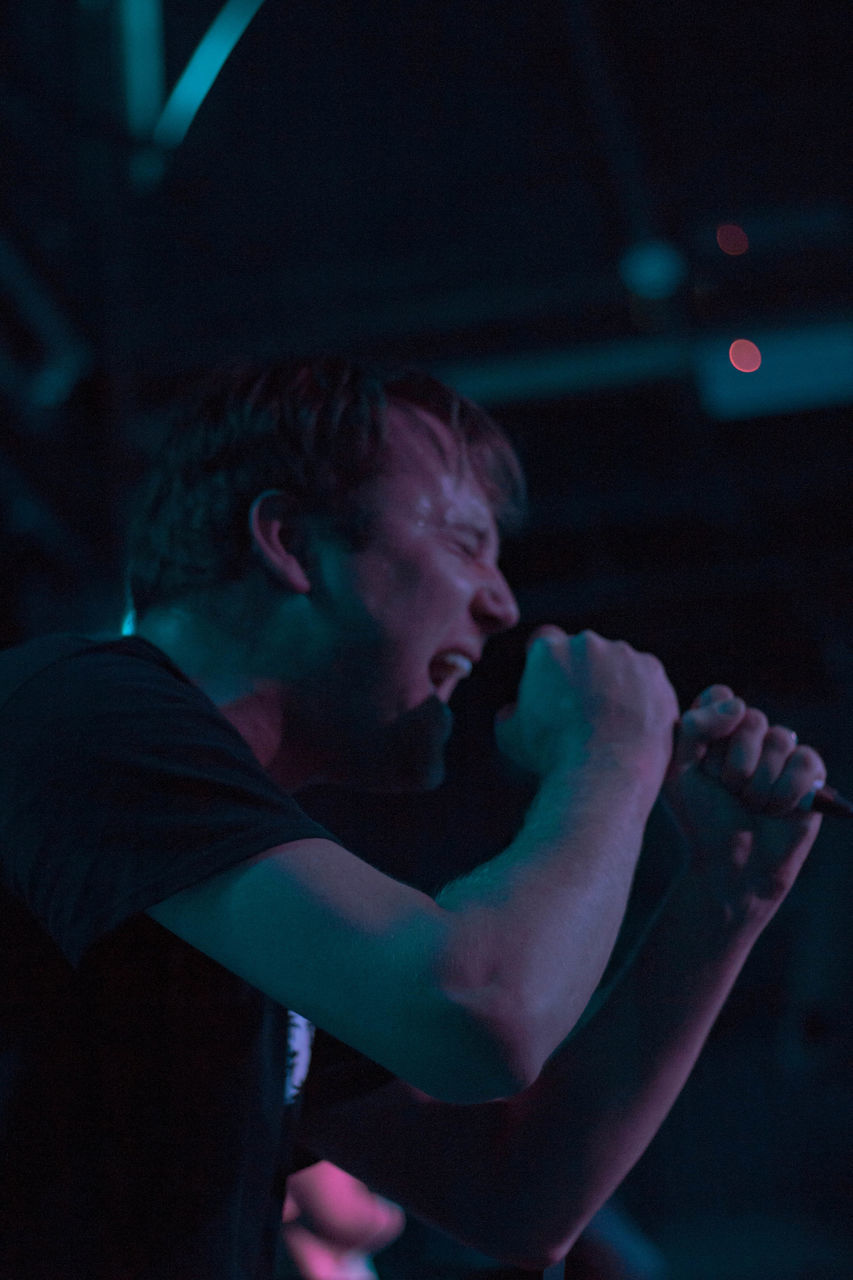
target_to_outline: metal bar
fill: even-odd
[[[126,124],[131,135],[138,140],[149,140],[162,113],[165,96],[165,78],[162,0],[119,0],[118,14],[125,103]]]
[[[263,4],[263,0],[228,0],[203,36],[168,98],[153,131],[153,142],[165,149],[172,150],[181,143],[198,111],[225,63],[250,23]]]

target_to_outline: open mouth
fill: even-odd
[[[430,679],[436,694],[443,702],[448,700],[459,681],[469,676],[473,670],[473,660],[462,652],[450,650],[439,654],[431,661],[429,669]]]

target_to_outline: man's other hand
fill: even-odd
[[[820,817],[807,810],[807,799],[826,779],[825,763],[813,748],[798,744],[795,732],[781,725],[770,725],[763,712],[748,706],[725,685],[712,685],[700,694],[679,722],[665,793],[689,843],[695,869],[711,874],[731,911],[746,917],[769,918],[796,878],[819,830]]]

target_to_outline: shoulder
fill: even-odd
[[[128,690],[140,687],[178,688],[190,693],[195,688],[165,654],[147,641],[137,637],[95,638],[71,634],[57,634],[38,637],[0,653],[0,706],[38,699],[47,694],[54,698],[60,693],[71,695],[76,691],[85,692],[88,697],[97,696],[99,690],[122,688]]]
[[[236,754],[249,756],[248,746],[205,694],[158,647],[139,637],[99,638],[63,635],[43,637],[0,655],[0,721],[4,738],[22,748],[30,741],[42,750],[52,741],[69,745],[76,737],[89,749],[98,738],[116,749],[156,741],[175,740],[188,731],[194,743],[211,737],[228,745]]]

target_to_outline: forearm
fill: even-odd
[[[757,930],[733,929],[720,914],[715,919],[702,892],[686,878],[676,888],[630,968],[622,976],[601,1008],[552,1055],[535,1083],[520,1094],[499,1102],[458,1107],[439,1103],[396,1084],[330,1112],[308,1106],[304,1115],[309,1145],[415,1213],[488,1254],[520,1266],[543,1267],[562,1256],[647,1147],[681,1089],[742,966]]]
[[[579,768],[552,775],[544,782],[518,837],[503,854],[444,890],[437,900],[452,919],[442,963],[441,981],[453,998],[476,1009],[487,1006],[519,1026],[518,1034],[531,1060],[527,1078],[534,1078],[546,1058],[575,1025],[604,971],[623,917],[645,825],[655,793],[639,772],[602,762],[596,767]]]
[[[671,794],[690,848],[690,865],[675,886],[630,967],[597,1010],[561,1043],[529,1088],[502,1101],[467,1107],[446,1106],[398,1085],[325,1115],[309,1107],[304,1114],[317,1148],[395,1200],[484,1251],[522,1265],[542,1266],[561,1256],[644,1151],[678,1095],[756,939],[790,889],[818,833],[819,819],[800,810],[802,799],[826,773],[822,760],[809,748],[798,747],[788,730],[770,729],[731,705],[729,688],[713,685],[684,719]],[[728,742],[721,766],[725,786],[701,767],[702,749],[720,739]]]
[[[292,1008],[426,1092],[448,1100],[468,1103],[515,1094],[536,1079],[546,1059],[574,1023],[599,977],[619,925],[649,801],[624,770],[610,778],[600,769],[585,787],[565,780],[544,790],[518,841],[489,867],[450,888],[442,904],[388,877],[333,842],[314,839],[284,845],[170,897],[149,910],[155,920],[286,1007]]]
[[[531,1089],[493,1109],[488,1164],[500,1160],[490,1193],[476,1207],[484,1216],[479,1229],[492,1240],[492,1251],[519,1261],[541,1262],[563,1255],[598,1208],[611,1195],[651,1141],[682,1088],[758,934],[757,925],[730,922],[694,877],[682,878],[633,962],[597,1013],[556,1051]]]

